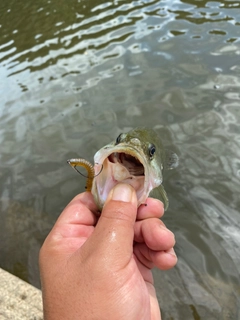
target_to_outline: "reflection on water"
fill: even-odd
[[[91,161],[94,153],[101,147],[116,137],[119,133],[134,127],[143,125],[155,128],[167,144],[173,145],[180,156],[180,165],[178,169],[169,173],[164,184],[170,199],[170,207],[163,220],[176,235],[179,262],[176,268],[167,272],[155,271],[155,281],[164,319],[240,319],[240,258],[239,254],[240,244],[239,186],[240,182],[240,129],[239,32],[240,24],[238,20],[240,5],[239,1],[120,1],[70,1],[61,3],[49,0],[17,2],[3,0],[0,4],[0,61],[1,83],[0,134],[0,207],[0,266],[39,287],[37,260],[39,247],[62,209],[74,195],[84,189],[85,181],[75,174],[66,163],[67,159],[81,156]]]

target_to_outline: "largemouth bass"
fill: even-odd
[[[164,149],[163,145],[158,135],[154,130],[146,128],[136,128],[127,133],[123,133],[118,136],[116,140],[100,149],[94,156],[94,166],[83,159],[72,159],[67,161],[72,167],[83,166],[88,170],[88,190],[91,190],[96,203],[101,211],[111,189],[119,182],[130,184],[136,191],[138,201],[138,205],[144,204],[148,196],[154,197],[159,199],[164,203],[165,211],[168,206],[168,198],[166,193],[162,184],[163,180],[163,170],[176,168],[178,164],[178,156],[174,153]]]

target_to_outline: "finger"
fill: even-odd
[[[162,270],[167,270],[173,267],[174,267],[177,262],[177,258],[175,252],[173,248],[168,249],[170,250],[162,251],[155,251],[150,249],[145,245],[147,244],[136,244],[134,247],[134,253],[137,259],[145,266],[150,269],[154,267],[156,267]]]
[[[59,217],[57,221],[57,224],[78,224],[89,225],[93,225],[97,222],[96,214],[98,210],[93,198],[93,195],[89,192],[85,192],[80,194],[79,194],[75,197],[72,200],[66,207],[63,211],[61,215]]]
[[[139,221],[136,222],[134,228],[134,241],[141,243],[145,243],[150,249],[159,251],[160,250],[167,250],[171,248],[175,245],[175,237],[173,233],[168,229],[166,227],[162,221],[156,218],[152,218],[148,219]]]
[[[132,255],[132,247],[134,232],[134,224],[136,219],[137,209],[137,199],[135,190],[130,185],[121,183],[116,185],[110,192],[107,199],[93,234],[90,240],[95,241],[96,247],[101,248],[107,255],[108,259],[120,260],[122,264],[126,263],[126,259],[130,259]]]
[[[89,237],[93,231],[93,226],[96,224],[97,218],[94,212],[96,212],[97,208],[94,202],[92,194],[90,192],[86,192],[76,196],[66,207],[61,214],[55,224],[52,230],[48,236],[47,240],[57,241],[66,238],[76,238],[80,237],[84,239]],[[76,243],[76,239],[72,241]],[[70,240],[67,242],[70,243]]]
[[[152,198],[147,198],[146,203],[141,205],[138,209],[137,220],[141,220],[154,217],[156,218],[160,218],[163,216],[164,212],[164,206],[162,202],[160,200]]]
[[[134,253],[134,255],[133,257],[140,272],[145,282],[147,282],[153,285],[154,284],[154,280],[153,275],[150,269],[153,269],[151,268],[150,268],[140,261],[140,260]],[[153,263],[152,266],[154,266]]]

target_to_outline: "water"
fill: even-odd
[[[39,281],[37,262],[38,250],[60,212],[73,196],[84,189],[85,181],[66,164],[67,159],[81,156],[91,161],[95,152],[122,132],[137,126],[155,127],[164,141],[180,155],[180,166],[165,177],[165,188],[170,198],[170,206],[163,220],[175,234],[177,242],[176,249],[179,259],[178,265],[172,270],[165,272],[154,270],[155,282],[164,320],[240,319],[240,200],[239,196],[240,178],[240,52],[239,31],[240,1],[159,1],[70,1],[66,2],[39,0],[21,2],[2,0],[0,4],[0,70],[1,74],[0,131],[0,266],[38,287]]]

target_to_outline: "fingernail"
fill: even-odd
[[[111,198],[113,200],[127,202],[131,202],[133,193],[133,190],[131,186],[127,184],[123,184],[122,183],[118,184],[113,188]]]
[[[173,248],[172,248],[168,250],[167,253],[175,257],[176,257],[176,254]]]

